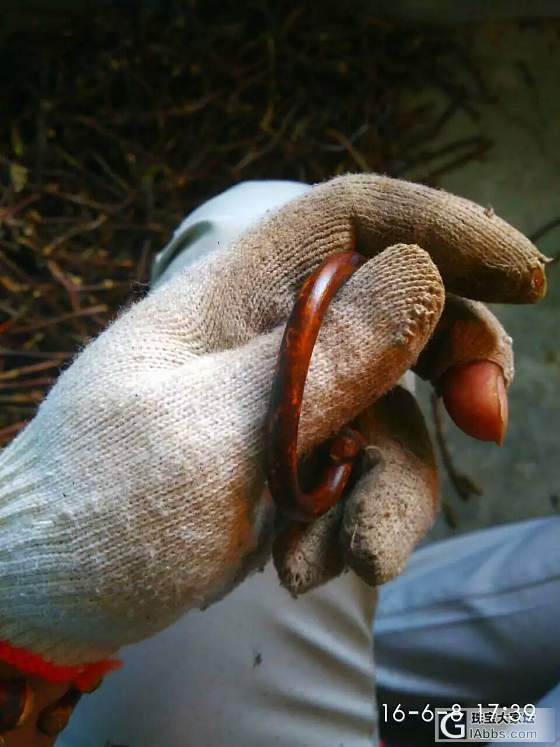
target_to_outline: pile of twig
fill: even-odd
[[[38,22],[3,39],[0,49],[1,108],[0,129],[0,445],[7,442],[30,417],[62,365],[86,340],[100,331],[121,304],[145,290],[151,256],[166,242],[174,226],[194,205],[236,181],[253,178],[285,178],[317,181],[344,171],[370,170],[434,180],[442,173],[484,153],[490,143],[477,132],[476,109],[487,96],[482,79],[462,40],[448,31],[398,27],[334,4],[292,1],[243,3],[194,0],[167,13],[129,5],[99,9],[92,15],[50,16],[48,25]],[[434,148],[434,141],[459,110],[473,116],[473,137]]]

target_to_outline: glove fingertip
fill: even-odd
[[[375,587],[390,581],[402,572],[411,550],[405,539],[401,542],[387,541],[387,537],[394,539],[390,530],[385,524],[392,518],[388,515],[377,517],[368,515],[367,502],[362,500],[357,495],[357,499],[348,505],[341,528],[339,542],[345,562],[366,584]],[[381,502],[383,496],[377,496]]]
[[[336,539],[341,519],[341,506],[336,506],[325,516],[311,524],[292,522],[279,532],[274,541],[272,554],[275,567],[282,585],[295,597],[321,585],[340,574],[344,569],[345,563]]]

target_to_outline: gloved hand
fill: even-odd
[[[120,647],[157,632],[191,607],[204,607],[225,594],[267,557],[273,535],[273,509],[264,492],[263,425],[282,328],[303,279],[330,253],[355,248],[372,258],[353,276],[334,301],[316,347],[307,381],[299,444],[303,454],[357,416],[370,444],[368,467],[346,501],[312,525],[287,527],[276,539],[274,554],[283,584],[297,594],[350,566],[375,585],[400,571],[413,545],[432,523],[437,503],[437,477],[428,438],[413,398],[399,390],[384,397],[406,370],[416,365],[421,375],[441,383],[462,365],[480,359],[495,362],[495,374],[486,375],[484,391],[502,407],[501,382],[510,383],[513,371],[510,342],[496,320],[479,304],[454,297],[445,305],[445,291],[478,300],[520,303],[537,301],[545,292],[544,258],[526,238],[482,207],[439,191],[379,176],[344,176],[317,186],[247,232],[239,241],[203,258],[129,308],[75,359],[62,375],[28,426],[0,456],[0,641],[0,658],[25,671],[84,687],[109,664],[102,663]]]

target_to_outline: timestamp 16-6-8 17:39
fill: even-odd
[[[386,722],[403,723],[407,718],[414,717],[418,717],[427,723],[431,722],[435,719],[435,714],[439,711],[451,712],[456,715],[457,720],[459,720],[464,709],[460,704],[454,704],[447,708],[440,708],[432,706],[428,703],[421,709],[417,709],[403,708],[400,703],[393,707],[389,707],[388,704],[380,704],[382,719]],[[536,709],[534,704],[527,704],[523,706],[516,704],[512,704],[507,706],[496,703],[489,703],[484,705],[480,702],[477,706],[480,712],[481,720],[484,714],[488,713],[488,709],[492,709],[491,714],[491,721],[495,720],[501,711],[508,712],[509,715],[518,714],[520,720],[531,720],[535,715]]]

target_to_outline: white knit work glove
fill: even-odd
[[[265,219],[235,243],[201,259],[125,311],[63,373],[30,424],[0,456],[0,638],[11,651],[23,649],[58,665],[79,666],[105,659],[122,646],[153,634],[193,607],[203,607],[226,593],[267,555],[272,532],[272,511],[263,489],[264,421],[282,328],[304,278],[329,254],[354,247],[371,258],[337,295],[320,335],[307,381],[299,444],[304,453],[360,414],[360,426],[372,445],[370,465],[346,502],[312,525],[287,529],[276,542],[275,559],[284,585],[297,594],[350,566],[374,584],[399,572],[414,544],[432,523],[437,504],[437,481],[429,440],[413,399],[400,389],[379,400],[416,361],[439,323],[447,290],[473,299],[520,303],[536,301],[544,294],[543,257],[529,241],[502,220],[473,203],[424,187],[375,175],[343,176],[318,186]],[[457,364],[482,358],[495,361],[511,381],[511,347],[499,324],[481,305],[453,297],[419,365],[424,377],[437,379]],[[27,658],[27,671],[37,671],[37,658]]]

